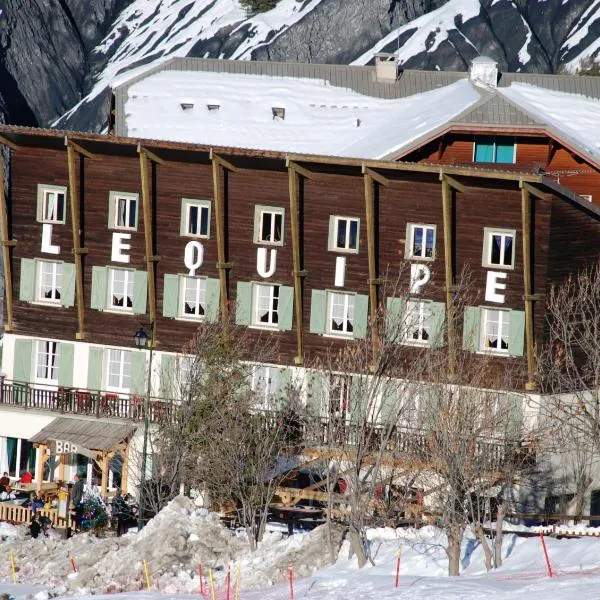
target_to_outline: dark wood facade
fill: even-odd
[[[395,278],[404,259],[407,223],[435,224],[437,233],[435,259],[430,263],[431,279],[421,297],[438,302],[446,302],[448,264],[454,281],[467,266],[472,274],[476,304],[484,304],[488,267],[482,267],[482,246],[485,227],[512,229],[517,233],[515,265],[507,274],[504,308],[523,310],[526,303],[524,283],[523,212],[524,200],[530,208],[531,294],[543,296],[551,283],[595,259],[600,245],[600,218],[594,206],[588,207],[538,174],[497,172],[459,167],[466,143],[449,144],[441,157],[448,167],[440,167],[253,152],[169,143],[148,143],[149,153],[165,162],[148,161],[152,214],[150,246],[155,257],[157,350],[178,352],[199,325],[162,316],[164,274],[185,274],[184,251],[189,238],[180,236],[181,198],[205,199],[213,202],[209,240],[203,240],[204,262],[198,274],[216,279],[220,276],[215,205],[215,173],[223,196],[223,248],[227,276],[226,285],[231,311],[235,310],[237,281],[260,281],[255,264],[258,245],[253,242],[254,211],[257,204],[284,208],[284,246],[278,247],[276,272],[267,282],[294,287],[296,273],[302,270],[302,349],[295,322],[291,331],[257,331],[268,343],[279,350],[274,362],[290,366],[344,341],[310,333],[312,290],[339,290],[368,295],[372,291],[383,304],[383,277]],[[11,277],[14,291],[11,333],[75,341],[79,330],[77,308],[50,307],[19,300],[21,258],[41,258],[42,225],[36,220],[37,184],[69,186],[67,152],[63,145],[64,132],[40,132],[7,127],[0,129],[3,139],[17,145],[11,152],[7,201],[9,230]],[[91,308],[92,266],[122,266],[111,262],[111,230],[107,227],[110,191],[143,194],[137,141],[73,133],[74,140],[94,156],[77,155],[76,173],[80,215],[80,246],[87,250],[82,255],[85,341],[94,344],[130,347],[137,325],[149,322],[149,315],[103,312]],[[360,219],[359,253],[346,255],[345,287],[334,288],[336,253],[328,251],[329,219],[332,214]],[[68,210],[65,223],[53,227],[52,243],[60,246],[60,253],[51,258],[73,263],[72,215]],[[137,231],[131,233],[130,267],[144,271],[148,265],[143,213],[140,209]],[[289,169],[298,164],[299,265],[294,265]],[[365,178],[373,172],[374,239],[368,243]],[[543,302],[536,302],[532,313],[533,339],[527,349],[543,336]],[[442,174],[450,180],[449,222],[444,223]],[[446,262],[444,230],[452,233],[450,262]],[[526,357],[515,359],[503,357],[499,361],[514,360],[525,368]],[[532,193],[522,196],[529,185]],[[219,156],[219,168],[212,167]]]

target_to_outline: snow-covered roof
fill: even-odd
[[[432,91],[396,99],[381,99],[360,94],[352,90],[330,85],[327,80],[228,73],[172,71],[163,71],[151,75],[129,86],[124,107],[127,136],[280,151],[365,158],[379,158],[397,150],[447,122],[480,99],[480,93],[464,79]]]

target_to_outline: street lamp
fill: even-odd
[[[149,419],[151,388],[152,364],[154,345],[154,324],[150,324],[150,336],[147,335],[142,326],[138,328],[134,336],[135,347],[141,350],[149,349],[149,360],[146,387],[146,393],[144,403],[144,427],[142,457],[139,492],[138,513],[138,530],[142,529],[144,525],[144,507],[146,480],[147,452],[149,427]]]

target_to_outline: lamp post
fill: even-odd
[[[150,324],[150,337],[147,335],[142,326],[138,328],[134,336],[135,347],[141,350],[149,349],[149,358],[148,371],[146,385],[146,392],[144,402],[144,427],[143,440],[142,459],[139,490],[138,517],[138,530],[142,529],[144,525],[144,513],[146,478],[147,453],[149,426],[149,418],[151,387],[152,365],[154,345],[154,324]]]

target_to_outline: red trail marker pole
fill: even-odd
[[[290,600],[294,600],[294,592],[293,573],[293,569],[291,563],[289,566],[289,573],[290,593]]]
[[[396,569],[395,584],[395,588],[398,588],[399,584],[400,566],[401,562],[402,548],[400,547],[396,554]]]
[[[542,545],[548,572],[549,577],[553,577],[553,573],[546,546],[544,536],[542,531],[540,531],[540,537]]]
[[[73,573],[77,573],[76,565],[74,560],[72,557],[70,560],[72,568]]]
[[[199,566],[198,571],[199,569],[200,587],[200,594],[203,595],[204,595],[203,581],[203,575],[202,564],[203,563],[199,562]]]
[[[230,600],[230,592],[231,574],[229,566],[228,568],[226,582],[227,587],[226,598],[228,600]]]

